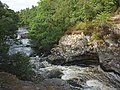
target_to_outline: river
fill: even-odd
[[[25,55],[30,56],[33,52],[32,48],[30,46],[30,39],[27,38],[27,36],[28,32],[26,28],[22,27],[18,29],[16,33],[17,37],[15,41],[14,42],[12,41],[13,42],[9,49],[9,53],[8,51],[9,55],[11,55],[19,52],[22,53],[27,54]]]
[[[27,38],[27,36],[28,32],[26,28],[22,27],[18,29],[16,33],[17,36],[15,40],[12,40],[8,43],[11,45],[9,49],[9,55],[11,55],[19,52],[22,53],[23,53],[31,58],[30,62],[33,66],[33,70],[35,71],[36,75],[36,77],[39,77],[44,79],[57,78],[67,81],[71,86],[73,89],[74,90],[117,90],[115,85],[113,84],[119,82],[120,78],[120,77],[119,77],[113,73],[105,72],[99,67],[101,66],[89,67],[82,67],[75,65],[64,66],[58,65],[53,65],[49,63],[44,55],[42,56],[32,56],[33,53],[35,53],[31,46],[30,42],[31,40]],[[113,83],[112,81],[113,79]]]

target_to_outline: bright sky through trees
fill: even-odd
[[[22,9],[24,9],[28,7],[32,7],[32,5],[37,5],[37,2],[40,0],[1,0],[2,2],[7,4],[8,5],[10,9],[12,9],[16,11],[18,11]]]

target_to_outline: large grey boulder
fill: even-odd
[[[51,51],[51,55],[48,56],[48,59],[54,64],[63,64],[76,61],[80,63],[92,63],[90,62],[98,64],[99,62],[98,57],[96,51],[96,49],[90,45],[88,45],[89,38],[82,33],[83,34],[67,35],[63,36],[60,40],[58,46],[52,49]]]

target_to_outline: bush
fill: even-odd
[[[101,29],[105,29],[103,28],[109,25],[108,19],[109,21],[110,17],[110,14],[106,12],[101,12],[103,13],[97,14],[96,18],[92,21],[95,25],[96,24],[97,27],[98,25]]]
[[[0,65],[0,69],[3,71],[14,74],[15,75],[20,79],[25,80],[30,80],[30,79],[32,75],[32,70],[31,66],[29,62],[30,58],[19,53],[13,55],[12,56],[8,56],[4,59]]]
[[[101,38],[100,33],[101,32],[93,31],[92,35],[93,39],[100,40]]]

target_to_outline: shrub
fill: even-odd
[[[14,74],[15,75],[20,79],[26,80],[30,80],[30,79],[32,75],[32,70],[31,66],[29,62],[30,58],[19,53],[18,53],[16,54],[15,54],[11,56],[6,57],[0,65],[0,69],[3,71]]]
[[[108,19],[110,19],[110,14],[106,12],[102,12],[99,14],[97,14],[96,18],[92,21],[94,24],[102,29],[103,29],[107,26],[109,25]]]
[[[101,39],[100,34],[100,32],[94,31],[93,31],[92,35],[93,39],[100,40]]]

